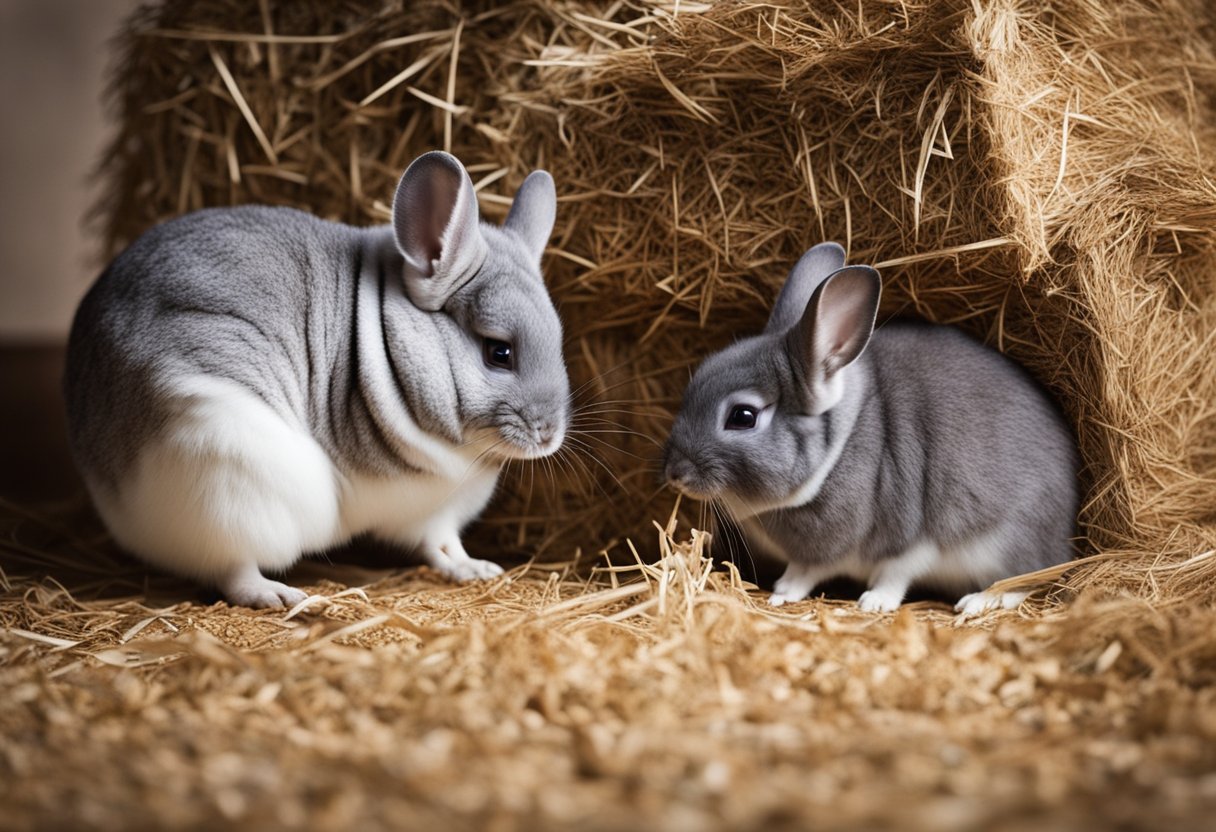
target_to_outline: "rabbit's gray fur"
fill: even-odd
[[[539,260],[554,220],[555,198],[551,179],[541,171],[528,177],[503,228],[479,223],[471,181],[458,160],[433,152],[417,159],[399,185],[392,226],[362,229],[328,222],[292,209],[251,206],[198,211],[151,229],[116,259],[84,298],[71,331],[65,386],[73,451],[100,512],[119,542],[150,561],[219,586],[236,603],[268,605],[299,600],[303,594],[261,577],[260,569],[283,569],[301,555],[367,531],[419,548],[431,564],[457,578],[486,577],[502,570],[463,554],[458,531],[485,506],[504,459],[549,454],[562,442],[570,407],[560,322],[540,276]],[[482,335],[511,342],[517,363],[513,372],[489,366],[483,356]],[[436,504],[408,516],[420,494]]]
[[[1071,557],[1077,502],[1075,442],[1054,404],[1020,367],[953,328],[919,323],[890,323],[869,336],[880,289],[876,271],[844,265],[843,251],[832,243],[812,248],[790,275],[764,334],[740,341],[705,360],[690,382],[666,448],[666,477],[678,488],[694,497],[719,500],[741,523],[750,543],[790,563],[774,594],[774,603],[803,598],[819,583],[839,574],[859,578],[871,587],[861,601],[867,609],[894,609],[910,585],[925,585],[964,596],[959,608],[968,613],[1021,601],[1020,594],[991,595],[977,592],[998,579],[1060,563]],[[802,346],[812,339],[834,297],[838,307],[850,301],[859,311],[852,321],[865,352],[835,369],[824,370],[822,350],[813,362],[800,359]],[[738,402],[768,406],[757,429],[724,430],[727,412]],[[832,294],[828,282],[857,286],[850,298]]]

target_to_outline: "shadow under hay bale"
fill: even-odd
[[[886,278],[884,314],[909,312],[961,326],[1027,365],[1060,399],[1077,431],[1084,456],[1083,552],[1119,555],[1074,571],[1069,582],[1158,593],[1144,569],[1160,557],[1185,558],[1216,547],[1216,204],[1212,11],[1197,0],[1148,0],[1110,5],[1076,0],[1033,8],[1007,0],[775,7],[750,3],[631,7],[605,3],[407,4],[253,4],[213,0],[153,5],[131,20],[112,91],[122,130],[102,168],[111,188],[98,214],[112,253],[160,219],[204,206],[253,201],[292,205],[352,223],[383,222],[395,178],[417,152],[448,148],[470,167],[486,216],[501,218],[512,190],[532,167],[547,167],[557,180],[561,207],[545,270],[568,331],[568,360],[583,403],[577,452],[554,468],[514,474],[477,534],[478,545],[503,557],[593,549],[644,530],[672,504],[657,486],[656,449],[690,368],[705,353],[760,327],[779,282],[804,248],[822,239],[843,240],[853,261],[878,263]]]

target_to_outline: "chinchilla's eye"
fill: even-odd
[[[508,370],[514,368],[514,353],[511,344],[501,340],[490,338],[483,338],[483,357],[487,365]]]
[[[754,428],[757,423],[757,409],[747,405],[736,405],[731,410],[726,420],[725,429],[730,430],[746,430]]]

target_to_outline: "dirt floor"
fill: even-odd
[[[1137,600],[1064,594],[961,626],[943,603],[918,602],[893,615],[861,614],[851,600],[813,600],[777,610],[729,571],[711,571],[702,536],[678,528],[637,544],[657,565],[595,568],[604,558],[590,555],[577,564],[522,565],[487,585],[449,585],[424,569],[358,565],[359,556],[305,564],[291,578],[316,596],[306,610],[252,612],[209,602],[202,591],[146,572],[110,550],[96,527],[72,514],[39,515],[7,503],[0,557],[0,826],[15,829],[89,828],[544,829],[1208,829],[1216,798],[1216,613],[1210,606],[1166,609],[1148,618]]]

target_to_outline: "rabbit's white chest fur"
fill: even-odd
[[[435,473],[410,474],[389,478],[347,475],[337,469],[322,448],[301,426],[290,423],[254,394],[229,380],[193,376],[180,384],[171,415],[155,440],[139,451],[136,461],[115,488],[96,482],[88,483],[102,516],[121,544],[166,568],[204,579],[216,579],[232,571],[234,556],[250,559],[262,570],[283,570],[304,553],[324,550],[365,532],[412,547],[429,548],[460,560],[459,529],[482,510],[493,492],[498,471],[474,463],[480,448],[476,443],[459,449],[437,442],[427,451]]]

